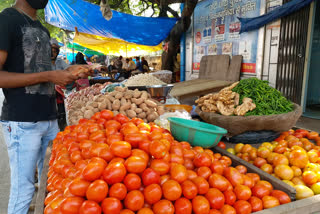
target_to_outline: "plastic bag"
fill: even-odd
[[[155,123],[163,128],[170,130],[170,123],[167,119],[167,118],[172,117],[176,117],[186,119],[192,119],[190,114],[186,111],[182,110],[184,111],[167,112],[162,115],[157,119],[154,121]]]

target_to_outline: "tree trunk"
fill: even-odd
[[[191,22],[191,17],[196,6],[198,2],[198,0],[186,0],[184,8],[181,15],[181,18],[176,24],[171,31],[170,34],[166,40],[167,41],[169,41],[168,52],[163,51],[162,60],[162,70],[168,70],[173,71],[174,66],[174,62],[176,57],[182,34],[186,32],[190,26]]]

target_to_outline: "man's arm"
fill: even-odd
[[[23,87],[31,85],[33,85],[45,82],[52,82],[58,85],[65,85],[77,79],[77,76],[73,75],[71,72],[59,71],[47,71],[43,72],[26,74],[24,73],[16,73],[8,72],[3,70],[4,65],[7,59],[8,54],[7,51],[1,50],[0,51],[0,88],[16,88]]]

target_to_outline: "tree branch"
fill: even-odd
[[[173,9],[168,6],[167,8],[168,12],[169,12],[176,18],[180,18],[178,12],[173,10]]]
[[[119,0],[116,4],[112,4],[112,6],[110,3],[110,7],[114,9],[117,9],[123,2],[123,0]]]
[[[143,4],[144,3],[147,5],[143,10],[136,14],[139,15],[140,15],[144,12],[149,8],[149,5],[145,0],[141,0]]]
[[[155,13],[155,9],[153,1],[151,6],[153,11],[153,12],[151,16],[152,18]]]

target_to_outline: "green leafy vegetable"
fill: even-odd
[[[242,99],[246,97],[251,98],[256,105],[256,107],[253,111],[247,112],[245,116],[256,115],[267,115],[287,113],[293,111],[293,103],[285,98],[281,93],[281,92],[275,89],[268,85],[268,81],[260,80],[256,78],[245,79],[241,80],[237,86],[231,91],[236,92],[240,95],[240,104],[242,103]]]

